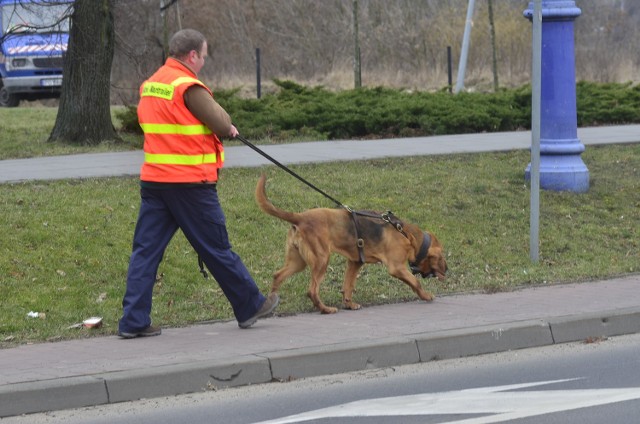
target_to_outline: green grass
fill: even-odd
[[[529,259],[529,190],[522,177],[530,156],[527,151],[391,159],[297,166],[291,168],[343,203],[359,208],[391,210],[397,215],[434,232],[444,244],[450,268],[447,281],[422,280],[424,286],[439,295],[476,291],[491,292],[511,290],[520,286],[592,280],[638,272],[640,268],[640,144],[588,148],[582,156],[590,171],[591,189],[585,194],[541,192],[540,262],[534,265]],[[0,346],[7,347],[15,344],[115,334],[140,196],[136,178],[108,178],[72,181],[36,182],[0,185],[0,212],[4,223],[0,240]],[[259,173],[268,173],[268,194],[276,205],[293,211],[320,206],[332,207],[331,202],[275,167],[224,169],[218,191],[227,217],[231,241],[263,291],[268,291],[272,274],[282,263],[287,224],[260,212],[252,197]],[[153,321],[162,326],[181,326],[202,321],[232,319],[231,308],[215,282],[203,280],[198,271],[196,254],[179,232],[166,252],[154,294]],[[364,266],[354,299],[365,306],[415,299],[409,287],[388,276],[381,265]],[[280,315],[313,311],[306,294],[309,274],[306,270],[283,284]],[[328,305],[339,305],[344,263],[335,256],[320,293]],[[91,316],[103,316],[104,327],[94,330],[67,328]],[[45,319],[27,318],[29,311],[46,313]]]
[[[83,153],[91,153],[117,151],[132,150],[142,148],[142,137],[129,134],[121,134],[123,142],[115,142],[103,143],[97,146],[79,146],[47,141],[54,125],[58,109],[51,107],[26,107],[24,108],[0,108],[0,122],[2,126],[0,133],[0,160]],[[119,122],[115,117],[115,112],[121,109],[113,106],[112,119],[115,126],[119,129]]]
[[[27,107],[23,108],[0,108],[0,123],[2,127],[0,134],[0,160],[85,153],[93,153],[142,149],[143,141],[142,135],[130,133],[119,132],[122,142],[104,142],[96,146],[83,146],[47,141],[54,125],[58,109],[53,107]],[[265,136],[252,139],[252,142],[262,144],[277,144],[306,141],[315,141],[319,139],[312,134],[305,135],[303,131],[292,135],[287,140],[277,139]],[[112,106],[112,122],[118,131],[122,125],[118,115],[125,109],[122,107]],[[240,141],[224,139],[225,145],[230,146],[243,144]]]

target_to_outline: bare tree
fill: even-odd
[[[242,94],[255,96],[255,48],[260,47],[263,93],[274,89],[270,79],[292,79],[303,84],[322,85],[331,89],[353,88],[353,0],[178,0],[180,7],[167,8],[165,17],[169,34],[174,33],[182,25],[200,30],[207,36],[210,59],[198,76],[215,89],[242,87]],[[452,57],[459,57],[468,0],[358,0],[358,7],[362,78],[362,86],[369,87],[379,85],[424,90],[442,89],[447,83],[447,46],[453,46]],[[640,35],[640,0],[577,0],[583,13],[576,21],[576,75],[578,79],[614,82],[639,81],[640,53],[636,41]],[[488,18],[488,1],[476,2],[477,24],[473,31],[467,66],[467,85],[478,91],[489,91],[496,85],[491,76],[497,76],[496,67],[500,69],[500,85],[506,87],[520,86],[530,81],[531,59],[531,24],[522,16],[529,3],[525,0],[491,1],[495,31],[494,48],[489,31],[482,30]],[[112,101],[129,104],[137,100],[140,83],[161,64],[164,26],[160,8],[171,0],[146,0],[142,1],[119,1],[114,12],[118,36],[112,76]]]
[[[493,8],[493,0],[488,0],[488,10],[490,33],[490,37],[492,53],[492,65],[493,77],[494,91],[498,91],[499,85],[497,66],[496,38],[495,32],[495,28]]]
[[[63,68],[64,77],[58,112],[55,124],[48,141],[62,141],[74,144],[96,145],[103,141],[119,139],[112,122],[110,110],[110,78],[114,49],[114,22],[112,13],[114,0],[76,0],[71,18],[71,25],[68,48]]]

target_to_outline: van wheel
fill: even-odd
[[[18,96],[14,94],[9,93],[7,89],[3,86],[0,81],[0,107],[18,107],[20,100]]]

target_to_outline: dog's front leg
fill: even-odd
[[[319,294],[319,287],[325,276],[328,265],[328,259],[323,261],[319,261],[312,267],[310,267],[311,273],[311,282],[307,294],[316,308],[323,314],[333,314],[337,312],[337,308],[326,306],[321,300]]]
[[[348,261],[343,286],[342,292],[343,296],[343,305],[345,309],[356,310],[361,309],[361,305],[353,301],[353,293],[355,290],[355,286],[359,270],[363,264],[359,262],[352,261]]]
[[[421,287],[420,283],[414,275],[410,273],[404,264],[393,268],[389,267],[389,274],[399,279],[405,283],[410,286],[420,299],[427,301],[432,301],[436,296],[425,290]]]
[[[321,300],[318,293],[318,286],[312,283],[310,288],[307,294],[310,299],[315,307],[323,314],[333,314],[337,312],[338,308],[326,306]]]

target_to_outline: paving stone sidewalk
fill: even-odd
[[[363,308],[358,311],[340,311],[333,316],[314,313],[260,320],[250,329],[240,330],[235,322],[220,322],[181,328],[167,328],[160,337],[123,340],[116,336],[29,345],[0,350],[0,417],[42,411],[56,410],[201,391],[215,388],[228,387],[414,363],[576,341],[595,340],[612,336],[640,332],[640,274],[604,281],[537,287],[504,293],[455,295],[440,297],[430,303],[420,301]]]

